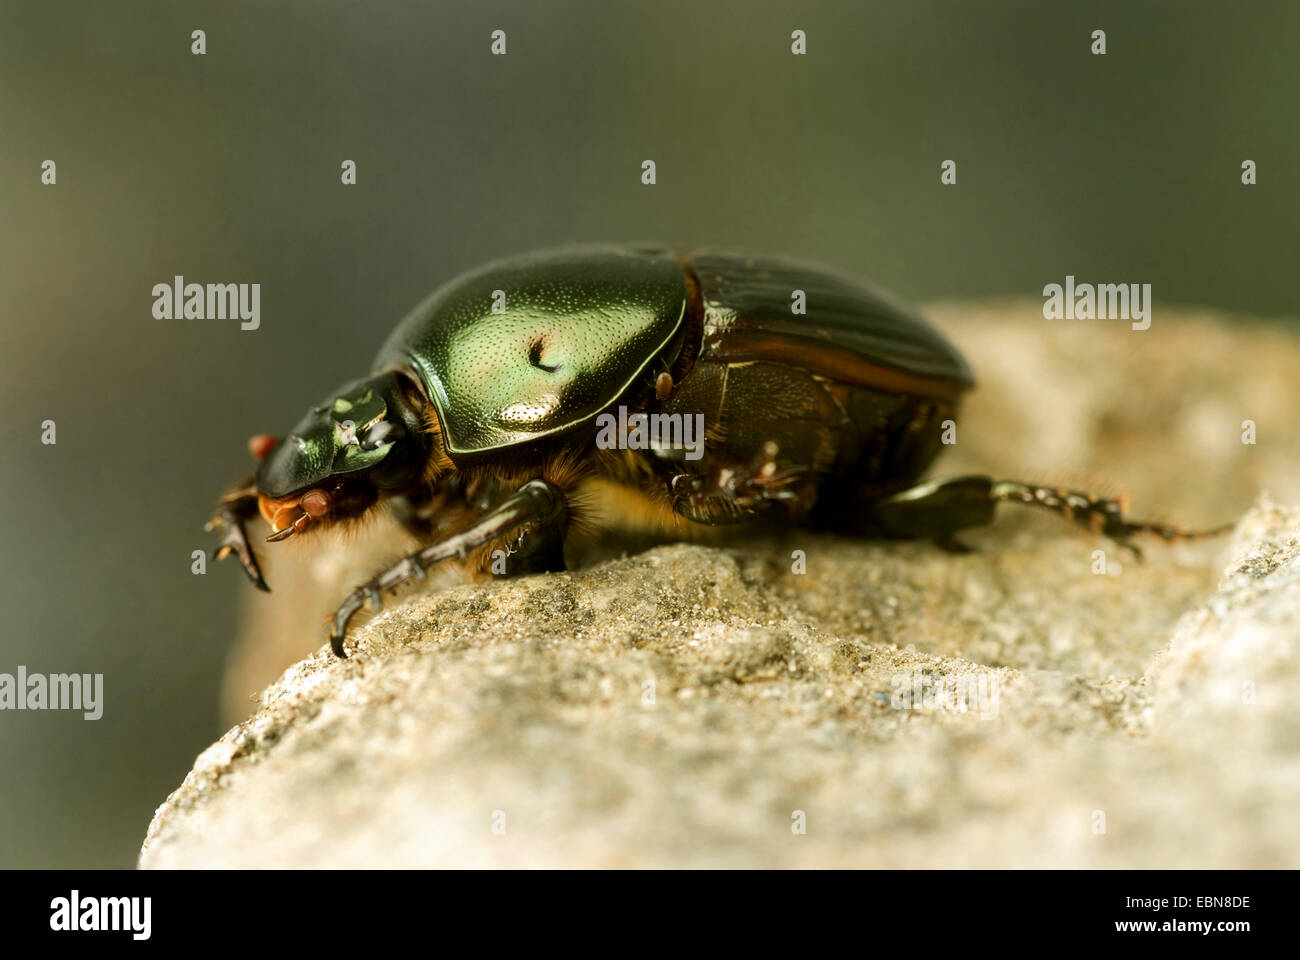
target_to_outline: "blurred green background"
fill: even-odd
[[[1297,36],[1300,4],[1286,2],[738,2],[734,3],[410,2],[49,3],[8,0],[0,8],[0,222],[3,565],[1,671],[104,673],[105,716],[92,723],[73,713],[0,713],[0,866],[131,866],[152,812],[221,729],[216,700],[244,581],[232,566],[189,572],[214,496],[248,465],[247,435],[284,430],[327,389],[362,373],[393,322],[441,281],[493,257],[570,241],[654,239],[687,249],[704,244],[821,259],[869,276],[913,300],[1013,293],[1032,296],[1062,278],[1153,283],[1156,301],[1202,304],[1265,317],[1294,319],[1300,218]],[[235,321],[154,320],[151,287],[178,274],[197,282],[260,282],[262,328],[246,334]],[[939,186],[940,162],[957,160],[958,186]],[[489,56],[489,34],[507,30],[508,55]],[[1259,185],[1240,185],[1241,160],[1258,162]],[[1107,30],[1108,55],[1091,56],[1089,32]],[[790,55],[790,32],[807,31],[808,55]],[[357,161],[358,185],[340,185],[342,160]],[[57,421],[58,445],[40,444],[40,422]],[[658,163],[658,185],[640,184],[642,160]],[[207,55],[192,56],[190,32],[206,30]],[[45,159],[57,161],[58,185],[40,185]]]

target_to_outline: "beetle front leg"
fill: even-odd
[[[205,526],[205,530],[221,529],[221,539],[213,556],[215,560],[223,559],[232,553],[237,556],[244,571],[258,589],[269,592],[269,587],[266,583],[248,540],[244,524],[258,515],[258,501],[257,490],[251,479],[247,485],[223,496],[217,512]]]
[[[1227,526],[1205,531],[1188,531],[1157,523],[1131,520],[1125,517],[1125,505],[1119,500],[1093,497],[1081,492],[1012,481],[996,481],[986,476],[966,476],[926,482],[894,494],[871,505],[866,524],[874,532],[895,538],[932,538],[944,545],[960,547],[952,537],[958,530],[992,524],[997,504],[1006,502],[1048,509],[1095,533],[1108,537],[1140,557],[1140,551],[1130,538],[1142,534],[1155,535],[1167,541],[1217,536],[1231,529]]]
[[[444,560],[467,557],[474,549],[515,532],[519,533],[519,550],[530,558],[536,556],[530,540],[536,537],[543,555],[553,562],[553,544],[562,542],[568,522],[568,511],[562,490],[545,480],[535,479],[527,483],[484,517],[462,532],[425,547],[395,564],[349,594],[330,619],[330,641],[333,652],[341,658],[347,655],[343,645],[348,622],[368,600],[377,609],[381,607],[383,591],[393,589],[410,580],[424,577],[427,567]]]

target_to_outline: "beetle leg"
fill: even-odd
[[[994,483],[991,495],[996,500],[1037,506],[1052,510],[1098,534],[1106,536],[1132,551],[1135,556],[1141,557],[1140,549],[1129,539],[1135,535],[1152,535],[1169,542],[1219,536],[1232,530],[1234,525],[1230,524],[1202,531],[1190,531],[1154,522],[1131,520],[1125,517],[1126,498],[1117,499],[1093,498],[1084,493],[1010,481]]]
[[[748,464],[739,465],[721,460],[714,460],[703,474],[680,473],[672,477],[669,488],[674,510],[691,520],[713,524],[739,521],[756,514],[765,503],[776,502],[797,503],[801,498],[799,493],[791,488],[794,483],[808,475],[809,467],[791,464],[783,467],[778,465],[779,447],[769,440]]]
[[[1080,492],[1011,481],[996,481],[986,476],[966,476],[943,480],[930,481],[896,493],[871,505],[867,524],[873,532],[896,538],[932,538],[941,542],[952,542],[952,534],[958,530],[992,524],[997,503],[1006,502],[1043,508],[1057,513],[1097,534],[1108,537],[1140,556],[1140,552],[1131,539],[1134,535],[1149,534],[1170,541],[1218,536],[1230,530],[1231,525],[1204,531],[1188,531],[1157,523],[1130,520],[1124,516],[1124,504],[1119,500],[1093,497]]]
[[[472,550],[518,531],[522,551],[531,558],[536,552],[528,546],[533,536],[540,536],[542,545],[561,541],[569,517],[563,494],[558,487],[541,478],[527,483],[484,517],[462,532],[429,545],[389,567],[348,595],[330,619],[330,640],[333,653],[345,658],[344,640],[348,623],[368,600],[377,610],[382,600],[382,591],[393,589],[414,578],[422,577],[427,567],[444,560],[467,557]]]
[[[431,505],[441,501],[435,501],[430,496],[408,495],[392,496],[389,502],[393,517],[412,536],[421,540],[427,539],[433,535],[435,530],[435,512],[429,509]]]
[[[213,556],[214,560],[220,560],[233,553],[237,556],[244,571],[258,589],[269,592],[269,588],[264,579],[258,563],[249,543],[244,526],[245,522],[257,515],[257,489],[251,484],[224,496],[217,512],[204,528],[208,530],[221,529],[221,538]]]

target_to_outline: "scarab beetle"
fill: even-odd
[[[360,515],[384,501],[426,545],[350,593],[330,619],[331,648],[341,657],[349,619],[364,605],[442,561],[459,557],[480,568],[497,549],[511,574],[563,569],[565,536],[575,528],[650,527],[688,537],[693,530],[768,516],[845,533],[888,538],[929,538],[957,550],[956,531],[992,522],[998,502],[1024,503],[1055,511],[1126,545],[1133,534],[1150,533],[1166,539],[1203,535],[1127,519],[1118,501],[979,475],[918,482],[941,446],[942,424],[953,419],[974,377],[962,355],[920,316],[881,290],[818,265],[708,251],[684,257],[652,246],[585,246],[539,252],[491,264],[447,282],[401,321],[378,353],[370,375],[331,392],[282,439],[256,436],[249,446],[260,461],[255,479],[224,497],[212,525],[223,531],[218,556],[235,553],[255,585],[267,589],[244,527],[260,511],[275,542]],[[614,410],[621,424],[667,423],[652,443],[606,442]],[[674,426],[692,422],[704,428],[692,446]]]

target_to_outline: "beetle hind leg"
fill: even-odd
[[[1098,534],[1108,537],[1140,557],[1141,552],[1131,539],[1135,535],[1156,536],[1168,542],[1219,536],[1230,531],[1232,524],[1201,531],[1191,531],[1155,522],[1132,520],[1126,517],[1127,499],[1095,498],[1081,492],[1010,481],[1001,481],[993,484],[990,496],[999,502],[1009,502],[1041,507],[1056,512]]]
[[[952,537],[957,530],[992,524],[998,503],[1005,502],[1042,508],[1056,513],[1096,534],[1106,536],[1140,556],[1140,550],[1131,540],[1135,535],[1152,535],[1168,541],[1218,536],[1230,530],[1231,525],[1203,531],[1190,531],[1153,522],[1130,520],[1125,515],[1125,504],[1118,499],[1095,498],[1081,492],[1012,481],[996,481],[986,476],[965,476],[926,482],[891,495],[870,505],[866,520],[870,532],[893,538],[931,538],[946,546],[960,547]]]

